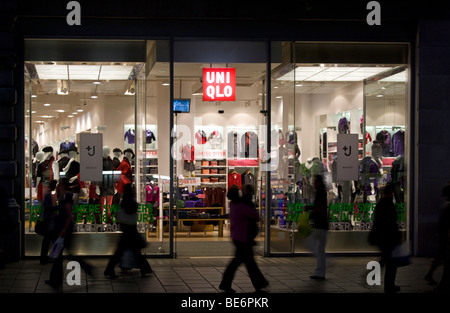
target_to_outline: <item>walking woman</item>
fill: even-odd
[[[252,187],[247,184],[244,189],[244,196],[241,195],[241,192],[237,186],[233,185],[226,196],[231,200],[230,207],[230,223],[231,237],[235,246],[235,256],[226,269],[219,287],[222,291],[233,293],[236,291],[231,288],[235,273],[240,264],[244,263],[246,267],[252,283],[257,292],[264,288],[269,284],[258,267],[255,261],[253,251],[256,223],[259,219],[259,215],[251,201]]]
[[[104,272],[104,275],[110,278],[114,278],[118,277],[115,273],[115,267],[120,261],[123,254],[127,249],[131,250],[141,272],[141,276],[144,277],[148,274],[152,273],[151,267],[144,255],[142,255],[140,250],[146,245],[144,240],[137,230],[136,221],[137,223],[137,212],[138,204],[135,198],[133,189],[131,184],[125,184],[123,195],[118,216],[118,221],[120,224],[121,229],[123,233],[119,240],[117,249],[113,256],[111,257],[107,266]]]

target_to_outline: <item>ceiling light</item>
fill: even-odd
[[[171,84],[167,83],[162,83],[163,86],[169,86]]]
[[[40,117],[47,118],[53,118],[53,116],[47,115],[43,115]]]
[[[298,67],[283,75],[276,80],[293,81],[338,81],[342,82],[361,81],[392,68],[388,67],[326,67],[298,66]]]
[[[30,97],[35,98],[37,97],[37,95],[33,95]]]
[[[35,111],[31,111],[32,114],[35,114],[37,112]]]
[[[101,85],[101,82],[99,81],[94,81],[93,84],[96,85]]]
[[[78,112],[73,112],[72,115],[74,115],[78,114]]]
[[[382,95],[378,95],[375,97],[379,97],[379,98],[384,96]]]
[[[69,118],[72,118],[74,116],[72,115],[68,115]]]
[[[99,97],[96,95],[92,95],[91,98],[93,99],[97,99]]]
[[[131,73],[133,66],[120,66],[98,65],[62,65],[36,64],[35,66],[39,79],[58,80],[56,79],[65,80],[94,80],[96,85],[101,83],[97,80],[127,80]]]
[[[47,107],[52,105],[49,103],[45,103],[44,106]]]
[[[65,112],[64,110],[60,109],[58,110],[55,111],[62,113]]]
[[[83,109],[78,109],[77,112],[83,112]]]

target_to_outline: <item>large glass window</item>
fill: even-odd
[[[74,194],[74,253],[84,255],[108,255],[114,252],[121,227],[116,220],[125,183],[132,183],[139,203],[137,222],[138,230],[147,241],[159,241],[160,245],[149,245],[144,252],[148,254],[164,252],[165,238],[153,238],[152,234],[160,216],[158,204],[162,201],[163,183],[158,178],[158,148],[160,136],[158,130],[156,102],[152,98],[147,107],[147,95],[152,97],[152,83],[146,84],[147,74],[146,59],[150,58],[154,64],[155,51],[151,51],[152,43],[139,42],[85,41],[31,41],[26,45],[29,58],[25,64],[26,97],[25,136],[26,140],[25,215],[25,250],[27,256],[41,256],[41,248],[48,249],[42,242],[43,237],[35,233],[36,221],[44,218],[44,195],[48,192],[55,194],[50,188],[52,180],[58,184],[65,176],[69,181],[70,189]],[[83,149],[89,149],[89,155],[98,157],[100,166],[95,165],[93,159],[83,159]],[[95,166],[101,175],[90,179],[87,173]],[[44,56],[41,51],[52,48],[50,55]],[[68,56],[73,56],[74,60],[67,60]],[[70,52],[79,51],[77,55]],[[157,189],[161,185],[161,193]]]
[[[406,47],[401,45],[327,44],[281,43],[283,59],[272,72],[272,131],[279,134],[278,146],[280,157],[278,169],[272,172],[271,183],[271,231],[270,252],[276,253],[310,252],[307,236],[303,231],[303,220],[311,210],[315,195],[313,183],[314,175],[321,175],[325,181],[327,193],[329,231],[327,252],[373,252],[377,248],[368,244],[367,235],[373,223],[375,205],[387,183],[393,183],[397,189],[395,199],[399,218],[398,222],[400,230],[407,231],[408,206],[406,201],[408,117],[407,68]]]

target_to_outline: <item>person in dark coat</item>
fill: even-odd
[[[230,224],[231,236],[235,249],[235,256],[226,268],[221,282],[218,288],[226,292],[233,293],[236,291],[231,288],[235,273],[241,263],[245,264],[252,283],[257,292],[264,288],[269,284],[255,262],[253,251],[255,231],[255,225],[259,218],[259,214],[255,207],[251,202],[251,198],[250,194],[252,189],[250,185],[245,190],[244,196],[237,186],[233,185],[226,196],[231,200],[230,207]]]
[[[444,269],[441,281],[438,286],[438,290],[450,290],[450,268],[449,259],[450,255],[449,251],[450,219],[450,183],[446,183],[448,184],[442,189],[442,194],[445,198],[445,204],[440,213],[438,222],[437,227],[437,235],[438,239],[437,246],[437,256],[432,262],[431,266],[424,279],[433,284],[437,283],[433,278],[433,273],[442,262],[444,262]]]
[[[137,223],[137,214],[138,204],[135,197],[132,185],[131,183],[124,185],[123,196],[120,206],[120,210],[119,214],[124,214],[123,217],[119,217],[117,218],[121,228],[122,234],[121,238],[119,239],[118,246],[115,252],[111,257],[104,272],[104,275],[109,278],[114,278],[118,277],[115,272],[115,266],[120,263],[121,258],[127,249],[131,250],[135,260],[139,267],[140,268],[141,276],[144,277],[148,274],[152,273],[152,269],[145,256],[141,254],[141,250],[145,244],[144,240],[137,230],[136,221]]]
[[[326,189],[324,183],[322,175],[314,175],[313,180],[314,187],[316,192],[313,206],[313,210],[311,214],[311,219],[313,223],[313,230],[312,234],[313,246],[317,259],[317,265],[313,275],[309,278],[319,280],[324,280],[326,271],[326,253],[325,249],[326,245],[328,230],[328,210]]]
[[[376,238],[374,242],[378,245],[382,255],[381,261],[381,265],[385,266],[384,285],[384,289],[386,293],[398,292],[401,288],[397,286],[396,287],[395,282],[397,271],[397,265],[392,257],[392,253],[395,247],[401,243],[401,233],[398,228],[397,219],[397,212],[395,204],[393,203],[394,193],[394,188],[392,184],[388,184],[384,189],[383,197],[377,202],[375,209],[375,216],[373,226],[374,237]]]

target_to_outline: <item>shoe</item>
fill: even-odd
[[[385,293],[395,293],[400,291],[400,287],[398,286],[391,286],[393,287],[388,287],[384,289]]]
[[[434,285],[438,284],[437,283],[432,277],[432,276],[427,274],[424,278],[428,283],[429,281],[429,284]]]
[[[57,289],[61,288],[62,284],[58,284],[51,281],[50,280],[46,280],[45,283],[46,284],[47,284],[51,287],[55,289]]]
[[[110,279],[114,279],[120,277],[114,273],[116,272],[109,272],[105,271],[104,274],[104,276]]]
[[[226,288],[222,286],[219,286],[219,289],[224,291],[226,293],[236,293],[236,290],[235,290],[231,288]]]
[[[325,277],[313,275],[309,277],[311,278],[309,279],[320,280],[325,280]]]
[[[269,283],[268,281],[265,281],[261,286],[255,287],[256,292],[258,293],[263,292],[267,292],[262,289],[266,289],[264,288],[268,287]]]
[[[148,277],[146,276],[153,273],[153,271],[151,269],[149,270],[141,271],[141,278]]]

